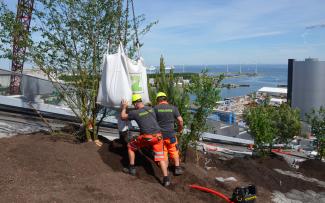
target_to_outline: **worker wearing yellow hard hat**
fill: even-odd
[[[156,96],[156,100],[158,97],[166,97],[167,99],[167,95],[163,92],[158,92]]]
[[[162,171],[163,175],[163,186],[170,186],[170,181],[168,175],[167,164],[165,160],[163,148],[163,140],[160,128],[158,123],[156,117],[154,110],[150,107],[143,104],[141,94],[132,94],[132,103],[136,109],[126,113],[128,102],[123,99],[121,103],[121,109],[122,107],[121,116],[122,120],[135,120],[140,128],[140,135],[132,140],[128,143],[129,167],[122,170],[125,172],[135,176],[136,175],[135,160],[135,151],[140,148],[148,146],[151,147],[154,153],[154,160],[158,162]]]
[[[132,104],[136,103],[137,101],[142,102],[142,96],[139,94],[133,94],[132,97]]]
[[[161,129],[164,141],[164,155],[166,160],[166,164],[168,167],[168,156],[172,159],[175,165],[175,172],[174,170],[175,175],[179,175],[183,174],[183,170],[180,166],[179,152],[178,148],[178,144],[176,134],[174,127],[174,123],[176,122],[178,127],[178,133],[181,134],[183,129],[183,120],[179,112],[178,108],[172,105],[167,102],[167,95],[163,92],[158,92],[156,96],[157,104],[154,108],[157,118],[158,123]]]

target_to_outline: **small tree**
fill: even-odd
[[[246,110],[244,114],[244,118],[249,127],[249,131],[253,137],[255,142],[256,148],[258,151],[263,153],[264,155],[264,149],[267,144],[270,151],[271,151],[274,141],[275,137],[277,133],[277,128],[275,127],[274,114],[274,108],[270,106],[265,105],[261,105],[259,106],[251,107]]]
[[[285,104],[280,105],[280,107],[273,107],[265,104],[258,106],[252,106],[247,109],[244,114],[244,118],[247,123],[249,127],[250,132],[254,138],[257,149],[260,152],[264,152],[265,147],[268,146],[269,151],[271,151],[272,147],[276,141],[280,143],[288,144],[294,137],[294,136],[299,135],[301,128],[300,118],[299,114],[299,110],[291,108],[289,105]]]
[[[296,136],[300,134],[301,127],[300,116],[300,110],[291,108],[288,104],[281,104],[280,107],[275,110],[274,117],[273,115],[275,122],[276,120],[275,126],[277,130],[277,135],[276,135],[278,143],[283,143],[287,144]]]
[[[194,144],[195,148],[198,140],[199,140],[201,135],[206,129],[206,121],[208,116],[212,113],[213,109],[216,105],[216,102],[221,99],[220,94],[221,81],[224,79],[224,75],[220,75],[216,77],[208,75],[208,71],[204,70],[200,75],[194,75],[191,80],[191,82],[187,89],[188,93],[193,95],[196,97],[193,103],[197,109],[194,113],[190,118],[190,125],[189,127],[190,131],[182,136],[181,142],[181,150],[184,155],[184,159],[186,159],[186,152],[188,147],[190,143]]]
[[[156,82],[158,90],[159,91],[166,92],[167,94],[167,89],[173,87],[173,85],[170,87],[169,85],[175,81],[168,81],[168,77],[166,77],[166,75],[165,64],[163,56],[161,56],[160,59],[159,74],[156,75]],[[173,95],[168,95],[171,96]]]
[[[85,130],[84,140],[97,139],[97,115],[99,110],[96,104],[101,70],[102,56],[108,50],[107,43],[110,42],[110,51],[115,51],[120,42],[131,51],[128,53],[132,56],[136,48],[132,42],[136,33],[128,19],[128,11],[123,11],[123,0],[102,0],[82,1],[60,0],[36,0],[33,12],[33,17],[31,30],[36,32],[39,37],[31,43],[26,44],[29,58],[36,66],[46,73],[66,103],[80,120]],[[14,14],[5,9],[5,5],[1,2],[0,13],[10,13],[1,17],[0,26],[5,30],[0,32],[1,42],[8,43],[4,47],[1,43],[0,47],[4,57],[9,58],[11,52],[10,45],[10,40],[5,41],[5,37],[9,37],[20,28],[15,27]],[[144,21],[144,15],[136,16],[134,27],[139,27],[138,25]],[[149,31],[154,22],[145,27],[139,34],[144,34]],[[59,76],[65,76],[65,84],[61,84],[59,80]],[[91,131],[90,125],[94,128]]]
[[[316,148],[318,152],[318,158],[321,159],[325,156],[325,107],[321,106],[320,108],[316,110],[314,109],[308,114],[306,114],[307,122],[311,125],[311,129],[312,135],[316,137]]]
[[[168,87],[169,88],[173,88],[173,84],[172,86],[169,86],[170,83],[175,81],[167,81],[168,77],[166,77],[165,64],[163,56],[160,57],[160,61],[159,72],[157,73],[155,73],[154,82],[154,87],[148,85],[150,101],[151,101],[152,105],[155,105],[156,103],[156,96],[157,92],[165,92],[168,96],[169,97],[168,99],[174,95],[172,95],[167,94]],[[174,73],[169,73],[172,74]]]

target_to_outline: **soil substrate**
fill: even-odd
[[[251,159],[233,159],[229,161],[221,161],[217,155],[205,155],[191,151],[188,154],[187,163],[182,165],[185,169],[185,174],[181,176],[173,176],[171,171],[172,186],[166,189],[160,184],[161,175],[157,166],[140,154],[137,154],[137,176],[133,177],[122,172],[122,168],[127,165],[127,154],[124,146],[117,141],[104,143],[103,147],[98,147],[93,143],[78,143],[70,136],[62,136],[54,137],[40,133],[36,134],[16,136],[11,138],[0,139],[0,202],[225,202],[210,194],[188,188],[191,183],[215,189],[229,196],[235,187],[256,184],[258,192],[258,202],[270,202],[271,192],[275,190],[285,192],[295,189],[302,191],[309,190],[319,192],[325,190],[316,184],[304,181],[277,173],[274,169],[292,170],[285,161],[278,157]],[[318,170],[309,170],[308,163],[302,167],[301,172],[325,181],[324,174],[324,165],[317,165]],[[220,183],[215,181],[215,177],[235,177],[237,182]]]

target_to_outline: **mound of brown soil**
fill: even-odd
[[[138,177],[133,177],[121,172],[122,167],[127,163],[126,152],[119,143],[105,144],[99,149],[94,143],[85,143],[79,144],[69,137],[64,137],[54,138],[48,135],[35,134],[27,136],[18,136],[7,139],[0,139],[0,202],[111,202],[209,202],[217,200],[214,196],[189,189],[187,184],[195,182],[206,186],[205,181],[200,179],[193,174],[187,173],[181,177],[172,177],[173,186],[170,188],[164,188],[160,183],[161,176],[159,170],[149,162],[139,156],[137,160]]]
[[[185,167],[185,173],[181,176],[172,176],[173,172],[174,171],[170,170],[170,174],[172,182],[172,186],[168,188],[171,191],[176,192],[179,197],[178,201],[187,201],[191,202],[195,199],[199,199],[205,202],[212,201],[216,201],[216,198],[209,194],[204,193],[190,189],[189,185],[194,183],[199,185],[213,187],[214,185],[213,179],[205,175],[202,176],[202,171],[193,170],[195,167],[200,168],[188,162]],[[104,162],[108,165],[116,172],[122,171],[123,167],[128,166],[128,157],[126,147],[117,141],[113,141],[105,144],[99,151],[100,155]],[[137,177],[141,180],[155,184],[161,187],[161,179],[162,175],[159,168],[152,160],[147,158],[151,156],[146,153],[145,157],[143,154],[137,153],[136,156]]]
[[[299,172],[303,173],[304,174],[309,177],[316,178],[320,180],[325,181],[325,163],[324,163],[319,160],[308,160],[303,162],[302,162],[299,167]]]
[[[291,170],[284,161],[278,158],[252,159],[235,159],[228,161],[220,161],[216,155],[204,155],[193,151],[189,152],[186,165],[184,163],[185,173],[181,176],[175,176],[171,174],[172,184],[171,188],[164,188],[161,184],[161,174],[159,169],[156,165],[141,154],[137,154],[136,164],[137,168],[137,176],[133,177],[121,172],[122,168],[128,165],[127,153],[124,146],[118,142],[106,142],[100,149],[93,143],[77,143],[69,136],[53,137],[41,134],[18,136],[7,139],[0,139],[0,202],[127,202],[222,202],[224,201],[210,194],[188,188],[190,183],[212,188],[230,196],[235,187],[253,184],[257,185],[259,202],[269,202],[272,190],[287,191],[292,189],[305,190],[309,189],[317,192],[323,189],[313,183],[300,181],[292,177],[282,175],[275,172],[272,168],[279,168],[285,170]],[[215,177],[229,177],[234,176],[238,182],[221,183],[215,181]]]
[[[225,170],[229,170],[238,174],[245,180],[249,181],[254,184],[258,187],[262,187],[268,190],[272,191],[277,190],[283,192],[287,192],[293,189],[304,191],[310,189],[317,191],[324,191],[324,188],[319,187],[316,185],[313,186],[309,184],[302,180],[293,178],[292,177],[280,174],[273,169],[281,169],[287,171],[294,171],[279,157],[269,157],[267,158],[260,158],[256,160],[250,158],[244,159],[240,159],[236,158],[229,161],[224,162],[218,165]]]

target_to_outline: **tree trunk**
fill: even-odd
[[[88,142],[91,142],[92,141],[91,136],[91,135],[90,131],[88,127],[86,127],[85,130],[86,138]]]

